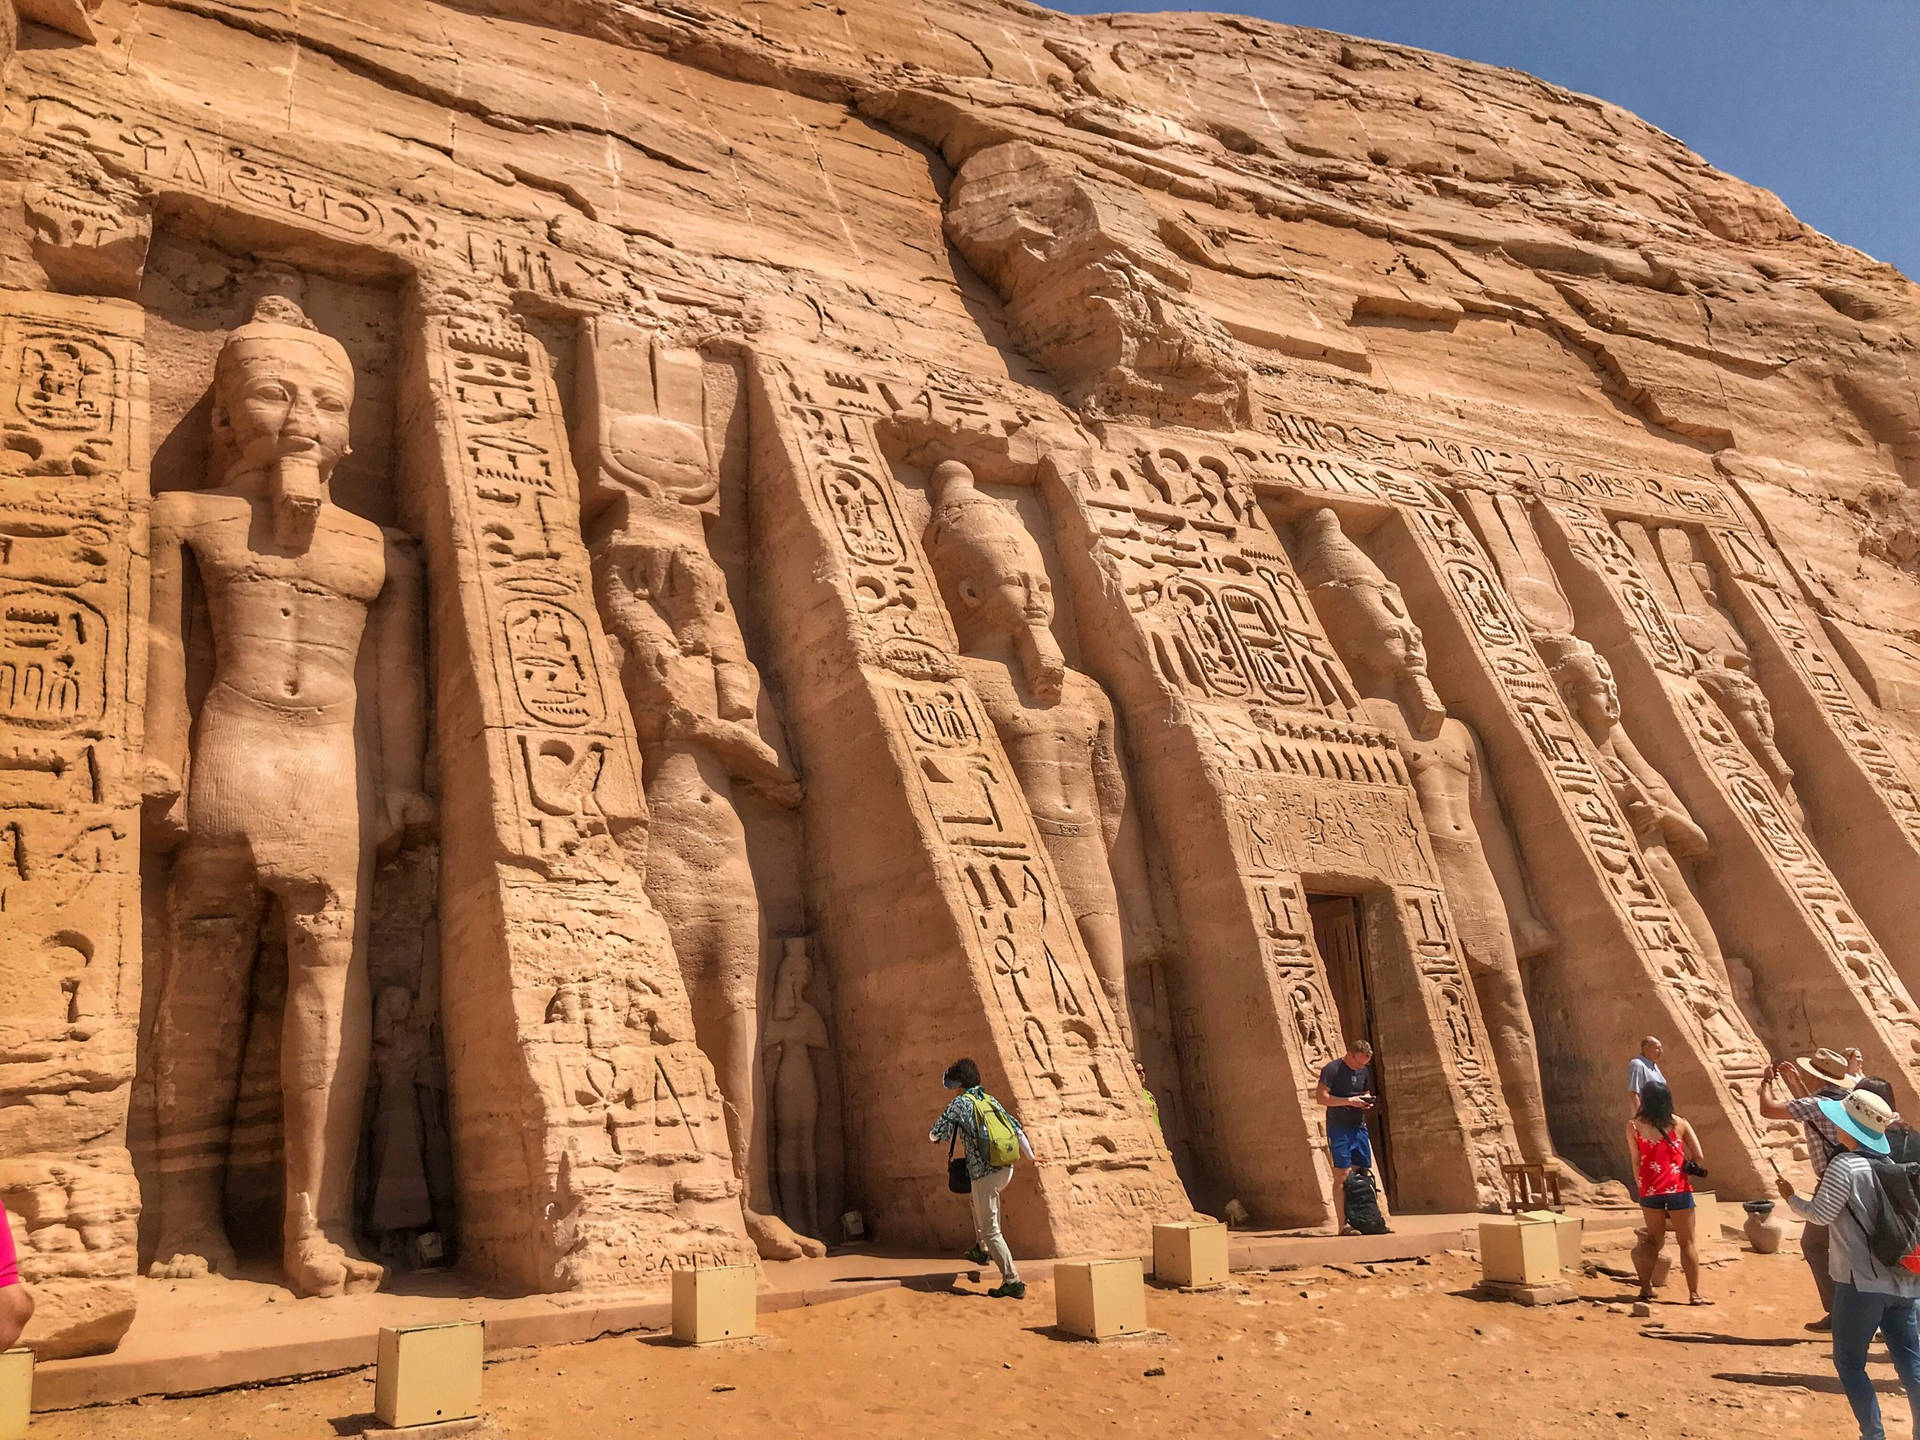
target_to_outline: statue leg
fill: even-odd
[[[723,1101],[735,1173],[741,1183],[745,1228],[763,1259],[786,1259],[826,1253],[823,1244],[797,1235],[772,1213],[764,1114],[756,1104],[759,1031],[758,998],[760,963],[759,904],[741,827],[724,767],[705,751],[669,749],[651,761],[648,796],[652,812],[652,847],[646,888],[668,926],[688,990],[698,1043],[714,1066]]]
[[[1527,1006],[1518,962],[1503,934],[1496,948],[1491,937],[1463,935],[1463,944],[1517,1140],[1524,1160],[1537,1163],[1553,1160],[1555,1153],[1549,1130],[1539,1065],[1537,1041]]]
[[[1126,966],[1122,925],[1116,913],[1077,915],[1077,925],[1118,1026],[1120,1039],[1130,1054],[1136,1054],[1126,981]]]
[[[286,1208],[283,1237],[285,1271],[294,1289],[305,1296],[329,1296],[377,1289],[385,1275],[382,1267],[359,1256],[352,1240],[353,1171],[359,1142],[371,1036],[371,1017],[365,961],[357,946],[356,893],[314,884],[295,887],[283,898],[288,917],[288,990],[282,1046],[282,1078],[286,1165]]]
[[[188,850],[176,857],[166,904],[172,956],[157,1002],[153,1040],[156,1112],[156,1178],[152,1201],[159,1223],[151,1274],[154,1278],[181,1279],[235,1272],[235,1257],[225,1232],[222,1195],[248,1019],[249,979],[266,906],[249,856],[237,850]]]

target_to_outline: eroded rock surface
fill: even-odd
[[[1314,1074],[1354,1034],[1377,1047],[1385,1178],[1401,1210],[1493,1204],[1515,1162],[1618,1173],[1619,1065],[1654,1032],[1726,1198],[1765,1194],[1794,1137],[1754,1119],[1753,1086],[1768,1055],[1851,1043],[1920,1106],[1920,501],[1920,290],[1618,108],[1509,72],[1341,36],[1216,16],[1067,17],[1007,0],[673,5],[642,0],[0,0],[0,1184],[41,1309],[29,1338],[49,1356],[111,1347],[134,1315],[137,1274],[276,1273],[315,1299],[437,1264],[521,1291],[653,1286],[673,1267],[788,1255],[864,1232],[892,1245],[964,1246],[969,1227],[925,1138],[947,1062],[971,1054],[1037,1142],[1006,1213],[1013,1244],[1035,1254],[1137,1247],[1151,1220],[1237,1205],[1261,1224],[1323,1224],[1331,1213]]]

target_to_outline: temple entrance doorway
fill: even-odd
[[[1364,943],[1359,899],[1346,895],[1308,894],[1314,943],[1326,972],[1341,1027],[1341,1042],[1362,1037],[1379,1046],[1371,977]],[[1383,1104],[1367,1118],[1375,1156],[1376,1177],[1386,1192],[1389,1206],[1397,1208],[1398,1198],[1391,1144],[1392,1114],[1383,1064],[1377,1060],[1374,1066],[1375,1089]]]

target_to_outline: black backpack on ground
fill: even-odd
[[[1345,1223],[1362,1234],[1373,1235],[1390,1233],[1378,1203],[1376,1183],[1370,1170],[1364,1167],[1355,1167],[1344,1180]]]

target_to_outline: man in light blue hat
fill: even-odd
[[[1887,1131],[1897,1118],[1889,1105],[1874,1093],[1857,1089],[1840,1099],[1820,1099],[1820,1111],[1832,1124],[1843,1148],[1830,1160],[1811,1201],[1797,1195],[1791,1182],[1781,1176],[1778,1189],[1791,1208],[1804,1219],[1830,1226],[1830,1274],[1835,1283],[1832,1323],[1833,1362],[1864,1440],[1885,1440],[1879,1403],[1865,1364],[1874,1333],[1883,1336],[1914,1413],[1914,1435],[1920,1440],[1920,1289],[1920,1276],[1899,1265],[1883,1266],[1870,1248],[1873,1225],[1886,1201],[1870,1155],[1888,1155]]]

